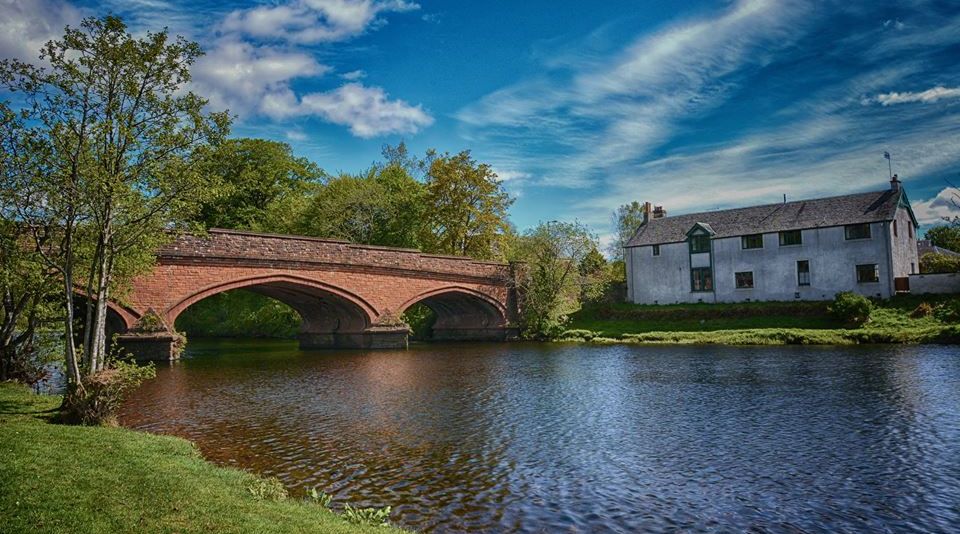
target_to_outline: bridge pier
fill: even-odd
[[[323,333],[301,332],[298,336],[301,349],[407,349],[409,328],[405,326],[373,327],[361,332],[350,333],[346,332],[327,332]]]
[[[179,359],[183,346],[183,337],[167,332],[157,332],[153,333],[129,333],[116,336],[118,344],[124,354],[131,354],[137,361],[171,361]]]

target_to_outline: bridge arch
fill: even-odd
[[[347,290],[318,281],[291,275],[279,274],[269,274],[258,276],[246,277],[208,286],[191,293],[166,309],[163,316],[169,325],[173,325],[180,314],[190,306],[204,299],[223,292],[239,289],[251,291],[285,303],[298,312],[301,318],[300,337],[301,346],[309,348],[330,347],[358,347],[364,345],[365,332],[375,323],[379,315],[374,307],[363,298]]]
[[[432,328],[432,339],[437,340],[502,340],[507,334],[508,312],[500,301],[480,291],[463,286],[451,285],[424,292],[408,300],[398,309],[401,314],[416,304],[426,305],[437,316]]]

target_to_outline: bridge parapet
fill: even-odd
[[[206,236],[183,235],[157,252],[160,263],[223,263],[231,265],[266,265],[293,264],[331,267],[346,266],[353,272],[367,267],[370,271],[384,270],[415,272],[421,274],[435,274],[462,279],[466,278],[504,282],[513,278],[510,264],[460,257],[424,253],[418,250],[354,244],[344,241],[306,237],[259,233],[219,229],[211,229]]]

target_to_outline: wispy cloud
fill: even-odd
[[[692,20],[670,26],[633,42],[611,60],[572,65],[572,72],[559,72],[497,91],[460,111],[457,116],[477,136],[521,137],[540,146],[565,154],[562,169],[555,169],[543,178],[548,184],[576,187],[588,186],[613,165],[641,159],[676,133],[678,122],[694,117],[720,105],[738,87],[737,72],[749,65],[764,65],[774,50],[788,45],[805,9],[802,4],[757,0],[741,1],[718,16]]]
[[[368,75],[364,70],[355,70],[340,74],[341,78],[348,81],[356,81],[364,78]]]
[[[874,103],[878,103],[885,106],[908,103],[931,103],[943,99],[960,98],[960,88],[949,88],[942,86],[938,86],[919,92],[891,92],[880,94],[864,100],[864,104]]]
[[[421,8],[418,4],[401,0],[296,0],[277,5],[259,6],[254,8],[234,11],[228,15],[221,25],[221,31],[234,32],[258,39],[286,41],[301,44],[343,41],[361,34],[370,28],[386,23],[378,16],[382,13],[412,11]]]

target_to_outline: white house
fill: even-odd
[[[649,202],[645,206],[645,220],[625,247],[628,301],[643,304],[662,304],[688,302],[724,302],[770,300],[827,300],[840,291],[853,291],[867,296],[888,297],[909,287],[909,275],[918,272],[917,233],[918,225],[900,181],[895,175],[888,190],[676,216],[670,216],[660,207],[651,210]]]

